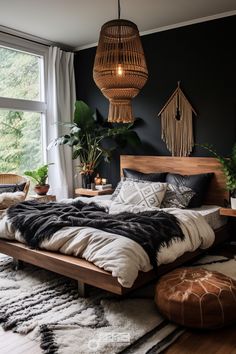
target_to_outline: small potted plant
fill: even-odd
[[[221,156],[214,150],[212,146],[208,145],[202,145],[202,148],[203,147],[212,153],[218,160],[221,163],[222,169],[226,178],[226,187],[230,194],[231,206],[232,209],[236,209],[236,142],[233,146],[232,150],[231,155],[227,158]]]
[[[48,166],[52,164],[53,163],[49,164],[46,164],[37,168],[37,169],[29,171],[25,171],[24,173],[25,175],[30,177],[36,184],[34,188],[34,191],[39,195],[46,195],[50,187],[49,184],[46,183],[48,176]]]

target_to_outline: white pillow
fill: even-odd
[[[129,181],[125,180],[122,184],[120,191],[114,201],[119,203],[128,204],[146,207],[155,207],[159,208],[164,197],[167,187],[167,183],[155,182],[139,182]]]
[[[25,193],[23,192],[5,192],[0,194],[0,210],[6,209],[7,208],[18,203],[23,201],[25,198]]]

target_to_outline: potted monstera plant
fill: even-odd
[[[133,130],[134,124],[117,124],[113,125],[104,120],[98,113],[93,111],[86,103],[80,100],[75,102],[75,107],[73,123],[64,123],[63,125],[69,129],[68,133],[56,139],[49,144],[48,149],[50,149],[56,145],[69,145],[73,150],[72,158],[74,159],[79,158],[79,164],[77,167],[82,177],[82,186],[86,188],[88,184],[90,184],[97,168],[103,159],[107,162],[109,162],[112,156],[113,151],[118,147],[125,147],[126,144],[134,147],[141,144],[141,142],[136,132]]]
[[[34,182],[36,182],[34,189],[35,193],[39,195],[46,195],[50,187],[49,184],[45,183],[47,182],[48,174],[48,166],[53,164],[51,162],[50,164],[46,164],[41,166],[34,170],[24,172],[25,175],[30,177]]]
[[[231,207],[232,209],[236,209],[236,142],[233,146],[232,151],[229,157],[227,158],[219,155],[214,149],[211,145],[206,145],[208,144],[202,145],[202,146],[213,154],[218,160],[221,163],[222,169],[226,178],[226,187],[230,194]]]

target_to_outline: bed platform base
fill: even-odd
[[[77,283],[78,289],[78,293],[80,297],[87,297],[88,295],[88,289],[87,284],[86,284],[83,282],[78,280]]]
[[[12,266],[13,270],[17,271],[23,268],[24,266],[23,261],[13,258]]]
[[[47,251],[30,249],[29,247],[21,243],[3,240],[1,238],[0,243],[0,252],[14,258],[14,269],[19,269],[22,265],[22,261],[68,277],[77,280],[78,284],[78,290],[81,296],[87,296],[87,285],[91,285],[119,295],[124,295],[154,280],[159,276],[164,274],[188,262],[205,253],[206,250],[199,249],[193,252],[187,252],[173,263],[165,265],[161,265],[157,274],[152,270],[148,272],[140,272],[132,288],[125,288],[121,286],[117,279],[108,272],[101,269],[87,261],[73,256],[69,256]],[[227,227],[222,227],[216,231],[216,237],[214,246],[227,240],[229,236]]]

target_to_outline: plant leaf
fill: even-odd
[[[95,126],[95,122],[93,114],[94,114],[90,107],[84,102],[80,100],[75,102],[74,122],[78,127],[85,131],[91,131]]]

